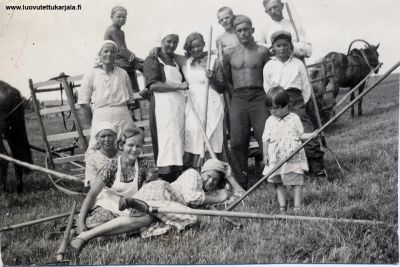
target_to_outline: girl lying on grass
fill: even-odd
[[[281,87],[275,87],[270,89],[266,97],[266,103],[270,110],[271,116],[267,119],[263,135],[263,151],[265,166],[263,173],[264,176],[269,172],[280,162],[296,150],[301,144],[301,139],[305,140],[311,138],[314,133],[305,133],[301,122],[299,116],[294,113],[289,111],[289,94]],[[298,211],[301,205],[302,197],[302,189],[304,182],[304,172],[308,170],[307,159],[303,148],[285,163],[268,178],[268,182],[275,184],[281,213],[286,211],[286,186],[294,186],[294,211]]]

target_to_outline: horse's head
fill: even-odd
[[[371,67],[375,68],[380,63],[379,60],[379,54],[377,50],[380,44],[376,45],[377,46],[372,45],[366,46],[366,47],[362,49]],[[374,72],[378,74],[379,68]]]

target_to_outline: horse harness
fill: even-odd
[[[375,68],[369,63],[369,61],[365,53],[364,49],[354,49],[350,51],[347,56],[357,58],[360,63],[361,64],[358,64],[348,65],[348,60],[346,56],[346,66],[361,66],[362,69],[364,65],[367,65],[369,69],[369,71],[371,71]]]

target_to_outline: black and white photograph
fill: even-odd
[[[395,0],[26,0],[0,0],[0,266],[97,265],[200,265],[297,264],[399,264],[398,216],[398,177],[400,62],[399,44],[400,2]]]

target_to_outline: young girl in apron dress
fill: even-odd
[[[192,33],[187,37],[184,48],[190,56],[187,60],[184,70],[185,76],[189,84],[189,89],[188,93],[194,104],[197,113],[203,121],[207,112],[207,118],[206,132],[212,148],[216,154],[222,153],[223,139],[223,127],[224,107],[221,95],[215,90],[222,88],[223,78],[222,74],[219,79],[215,78],[219,69],[212,70],[212,75],[210,80],[206,75],[207,63],[207,54],[202,51],[205,44],[202,35],[198,33]],[[187,102],[185,110],[185,128],[184,165],[190,167],[200,167],[198,163],[199,158],[204,152],[204,142],[201,131],[201,127],[195,117],[192,107]],[[205,98],[208,89],[208,100],[207,111],[204,108]],[[216,56],[212,55],[210,66],[215,66]],[[207,79],[209,79],[209,89],[207,86]]]

